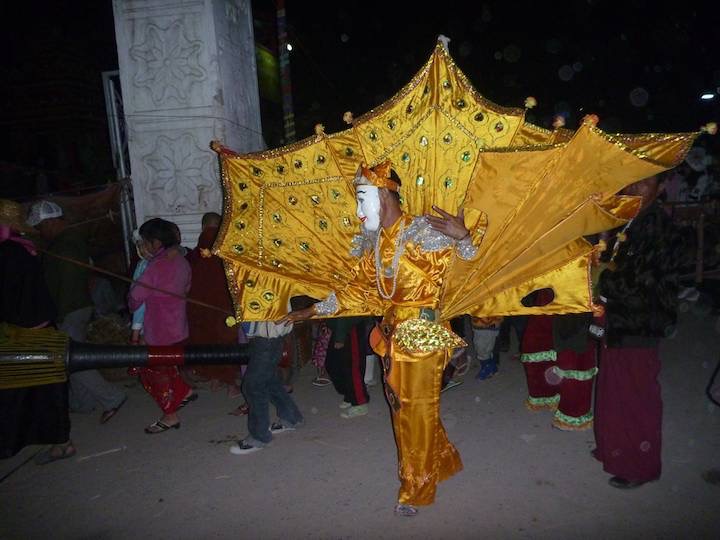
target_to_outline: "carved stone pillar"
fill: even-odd
[[[210,140],[217,139],[232,148],[244,152],[263,149],[251,8],[251,0],[113,0],[117,45],[137,220],[139,224],[153,217],[161,217],[178,223],[183,235],[183,246],[195,247],[202,214],[211,211],[221,212],[222,192],[216,157],[209,147]]]

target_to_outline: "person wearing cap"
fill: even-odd
[[[33,329],[47,327],[55,318],[55,307],[45,282],[42,267],[35,244],[26,235],[35,232],[24,223],[24,211],[21,205],[13,201],[0,198],[0,322]],[[53,445],[36,455],[36,463],[43,464],[74,456],[77,450],[70,439],[70,420],[68,412],[68,397],[67,382],[0,390],[0,458],[8,458],[18,453],[23,447],[34,444]]]
[[[87,264],[90,258],[88,245],[86,236],[82,229],[68,226],[61,207],[49,200],[42,200],[32,204],[27,221],[28,225],[35,228],[48,243],[47,252],[43,259],[43,264],[46,283],[57,308],[56,322],[58,329],[69,335],[75,341],[83,343],[86,339],[88,326],[93,314],[93,304],[89,289],[89,273],[88,269],[74,262]],[[104,423],[114,416],[126,400],[126,394],[108,381],[96,370],[85,370],[70,375],[70,410],[74,412],[91,412],[99,405],[103,411],[99,422]]]
[[[426,215],[415,217],[404,213],[401,208],[399,192],[401,181],[387,160],[373,167],[361,166],[354,180],[357,203],[357,215],[362,224],[363,237],[352,254],[359,257],[355,278],[347,286],[308,308],[291,312],[282,321],[294,322],[316,316],[346,316],[358,313],[383,314],[383,320],[371,333],[370,344],[382,359],[385,377],[385,393],[391,407],[393,427],[398,450],[400,486],[395,510],[396,515],[409,517],[418,514],[417,505],[430,505],[434,500],[438,483],[449,478],[463,468],[459,453],[450,442],[440,419],[440,397],[442,373],[449,361],[452,350],[467,345],[450,330],[448,324],[439,322],[439,306],[443,279],[450,260],[456,256],[468,261],[476,257],[481,237],[476,238],[465,228],[463,211],[456,217],[434,206],[440,217]]]

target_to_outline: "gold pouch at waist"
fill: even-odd
[[[419,352],[432,352],[441,350],[458,348],[467,346],[466,342],[458,336],[440,324],[423,319],[415,318],[404,321],[396,327],[392,337],[396,344],[408,353]]]

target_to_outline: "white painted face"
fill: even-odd
[[[362,224],[363,229],[367,232],[373,232],[378,230],[380,225],[380,208],[379,189],[374,186],[361,185],[356,187],[356,191],[357,209],[356,214]]]

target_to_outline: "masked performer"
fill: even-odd
[[[442,372],[449,360],[452,349],[464,344],[450,329],[435,322],[444,272],[453,256],[471,260],[478,253],[471,234],[464,226],[462,211],[457,217],[436,209],[443,217],[414,217],[401,212],[398,194],[400,181],[387,161],[373,168],[362,167],[354,180],[357,202],[357,215],[362,223],[364,239],[356,276],[344,289],[331,294],[324,300],[305,310],[292,312],[287,319],[300,320],[314,315],[341,316],[363,304],[371,305],[374,312],[383,314],[383,321],[370,337],[373,348],[384,359],[386,395],[391,406],[394,432],[399,455],[400,488],[396,513],[409,516],[417,513],[416,505],[429,505],[434,501],[437,483],[448,478],[463,468],[460,456],[448,439],[441,422],[439,409]]]
[[[557,126],[550,132],[527,122],[524,111],[496,106],[475,92],[440,42],[428,62],[405,87],[386,103],[356,120],[349,111],[344,117],[350,128],[327,136],[322,125],[316,125],[315,136],[280,149],[240,155],[214,141],[226,195],[221,231],[213,251],[223,259],[237,317],[245,321],[276,321],[287,316],[287,302],[298,295],[324,300],[307,310],[291,314],[290,321],[313,317],[382,316],[383,320],[371,338],[375,350],[385,359],[386,385],[399,452],[401,487],[396,511],[403,515],[415,515],[417,505],[432,503],[437,483],[462,468],[458,455],[447,439],[438,417],[441,375],[451,350],[465,345],[445,324],[465,314],[482,318],[589,312],[593,309],[589,273],[593,247],[585,238],[624,225],[640,208],[636,198],[615,195],[626,185],[679,164],[698,133],[673,134],[609,135],[597,128],[598,117],[589,114],[576,132]],[[545,287],[554,290],[553,302],[542,306],[524,306],[521,299]],[[356,229],[354,202],[363,228],[351,254],[347,248]],[[390,159],[402,176],[403,186],[386,161]],[[356,172],[360,161],[372,165]],[[526,108],[536,101],[528,98]]]

